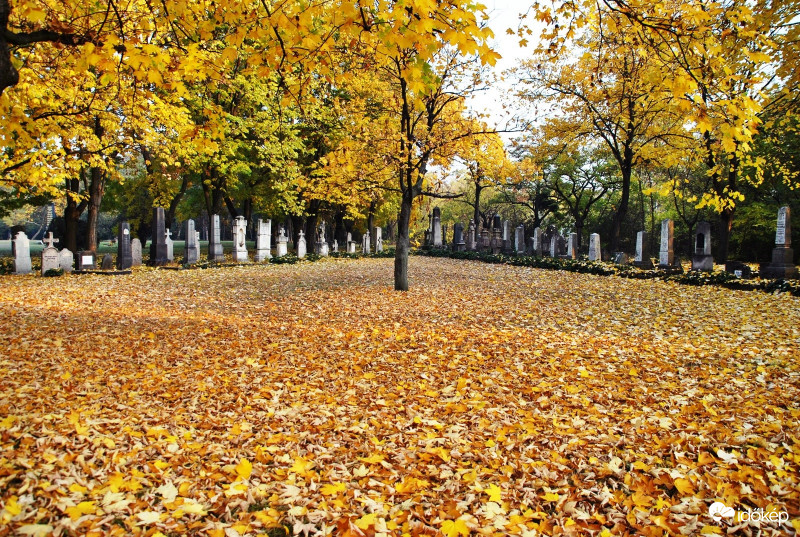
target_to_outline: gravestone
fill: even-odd
[[[174,242],[171,238],[171,230],[166,228],[165,233],[165,241],[167,248],[167,258],[169,262],[174,262]],[[141,264],[141,244],[137,238],[132,241],[132,250],[134,253],[134,266],[136,266],[137,259],[136,254],[136,249],[138,246],[138,264]]]
[[[258,219],[257,224],[256,249],[254,260],[257,262],[262,262],[271,258],[271,220],[263,221],[262,219]]]
[[[56,270],[60,269],[60,253],[53,245],[60,240],[53,238],[53,234],[51,231],[48,237],[42,241],[47,245],[41,252],[41,274],[45,275],[48,270]]]
[[[332,248],[333,253],[338,253],[338,240],[334,239],[333,243]]]
[[[511,232],[511,224],[508,220],[502,221],[502,250],[504,254],[508,255],[514,252],[514,245],[512,241]]]
[[[96,253],[91,251],[82,251],[78,252],[77,259],[77,270],[81,271],[84,270],[97,270]]]
[[[550,239],[550,256],[552,257],[556,257],[557,255],[557,243],[556,236],[557,235],[553,234]]]
[[[141,242],[139,238],[135,238],[131,240],[131,262],[132,266],[142,266],[142,246]],[[170,256],[171,254],[172,241],[170,240],[164,242],[167,246],[167,256],[168,262],[172,260]]]
[[[375,253],[383,253],[382,227],[375,227]]]
[[[619,265],[624,265],[628,264],[628,259],[629,261],[628,255],[624,252],[615,252],[613,258],[613,263]]]
[[[637,234],[636,245],[636,251],[634,261],[634,266],[648,270],[653,268],[652,260],[650,259],[649,246],[649,236],[647,232],[643,231],[639,231]]]
[[[131,246],[130,227],[128,222],[122,222],[119,226],[117,249],[117,268],[120,270],[130,269],[132,265],[132,255]]]
[[[346,250],[348,254],[355,254],[356,252],[356,245],[355,241],[352,240],[352,236],[351,232],[347,232],[347,239]]]
[[[24,232],[19,231],[16,236],[13,243],[14,249],[14,273],[19,275],[24,274],[28,274],[32,272],[32,266],[30,254],[30,241]]]
[[[567,244],[567,252],[566,257],[572,259],[577,259],[578,251],[578,237],[577,233],[570,233]]]
[[[233,236],[234,240],[233,251],[233,258],[234,262],[247,262],[249,259],[246,244],[246,234],[247,220],[242,216],[237,216],[233,224]]]
[[[327,243],[325,232],[325,224],[326,223],[322,222],[319,227],[317,244],[316,242],[315,249],[317,254],[323,257],[327,257],[329,254],[329,247]]]
[[[749,265],[738,261],[728,261],[725,265],[725,270],[727,273],[734,274],[737,278],[748,279],[752,278],[752,270]]]
[[[514,249],[517,255],[525,255],[525,244],[524,229],[524,225],[520,224],[515,230],[515,234]]]
[[[103,257],[101,264],[101,269],[104,270],[113,270],[114,268],[114,262],[113,257],[109,254],[105,254]]]
[[[195,231],[196,240],[195,241],[194,246],[196,253],[196,257],[199,261],[201,253],[200,231]]]
[[[494,215],[492,229],[492,234],[490,246],[492,254],[498,254],[502,252],[503,248],[502,225],[502,221],[500,215]]]
[[[491,233],[489,229],[483,228],[480,232],[479,250],[484,252],[486,251],[490,251],[491,247]]]
[[[659,268],[674,268],[675,263],[673,246],[674,234],[674,222],[670,219],[662,219],[659,259]]]
[[[771,262],[767,266],[762,265],[760,271],[760,276],[764,278],[787,279],[794,279],[798,278],[798,269],[793,262],[793,250],[791,247],[791,222],[790,207],[784,206],[779,209],[778,213],[775,246],[773,249]]]
[[[692,271],[697,271],[712,272],[714,267],[714,262],[711,253],[711,228],[710,223],[704,221],[697,224],[694,237],[695,241],[695,245],[691,268]]]
[[[208,257],[209,261],[223,261],[223,247],[221,243],[221,231],[219,215],[215,214],[211,216],[211,227],[209,236]]]
[[[300,259],[304,258],[306,255],[306,238],[305,240],[304,231],[300,230],[296,248],[297,257]]]
[[[149,264],[152,266],[161,266],[168,263],[167,254],[165,229],[165,220],[164,209],[161,207],[154,208],[152,235],[150,250],[150,259]]]
[[[435,207],[433,210],[432,228],[433,246],[435,248],[441,248],[443,244],[441,221],[441,211],[439,207]]]
[[[198,259],[196,246],[197,236],[195,230],[195,224],[194,220],[190,219],[185,222],[185,243],[183,263],[189,265],[197,263]],[[164,242],[166,237],[164,232]]]
[[[366,231],[362,237],[362,253],[367,256],[370,252],[370,235],[369,231]]]
[[[466,242],[464,241],[463,226],[461,223],[455,223],[454,226],[453,247],[453,251],[464,251],[467,246]]]
[[[601,248],[600,239],[600,235],[596,233],[590,234],[589,247],[589,251],[588,256],[589,260],[597,262],[602,261]]]
[[[65,248],[60,251],[59,256],[59,264],[61,269],[66,273],[70,273],[73,271],[74,261],[74,257],[73,253],[69,250]]]
[[[280,258],[287,255],[288,251],[288,238],[285,231],[284,227],[281,225],[279,228],[279,234],[277,238],[276,253],[276,257]]]
[[[468,228],[466,248],[470,251],[476,251],[478,247],[478,240],[475,221],[474,220],[470,220]]]
[[[541,257],[543,252],[543,241],[542,232],[539,226],[534,229],[532,240],[532,254],[537,257]]]

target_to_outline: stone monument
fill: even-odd
[[[30,242],[27,236],[23,231],[19,231],[14,240],[14,274],[28,274],[32,272],[32,266],[30,254]]]
[[[119,226],[117,249],[117,258],[116,265],[119,270],[123,270],[130,269],[133,263],[131,246],[130,227],[128,222],[122,222]]]
[[[304,233],[302,230],[300,230],[297,242],[296,249],[297,258],[301,259],[305,257],[307,252],[306,251],[306,241]]]
[[[793,250],[791,247],[791,229],[790,206],[784,206],[779,209],[778,213],[775,246],[773,249],[771,262],[767,266],[762,265],[758,274],[763,278],[786,279],[794,279],[798,278],[798,268],[794,264]]]
[[[674,222],[670,219],[662,220],[661,231],[660,249],[659,254],[659,268],[669,269],[675,266],[673,245],[674,235]]]
[[[697,271],[712,272],[714,267],[714,262],[711,253],[711,227],[709,222],[698,222],[694,237],[695,246],[692,258],[691,271]]]
[[[597,262],[602,261],[601,247],[600,240],[600,234],[594,233],[590,235],[589,247],[589,251],[588,255],[589,261],[593,261]]]
[[[161,207],[156,207],[153,214],[152,235],[150,250],[150,259],[149,264],[152,266],[160,266],[168,264],[165,229],[165,220],[164,209]]]
[[[637,234],[636,245],[636,251],[633,266],[649,270],[653,268],[652,260],[650,259],[649,246],[649,236],[647,232],[643,231],[639,231]]]
[[[211,215],[211,221],[208,250],[208,257],[209,261],[223,261],[223,248],[221,242],[221,231],[219,215],[213,214],[215,215]]]
[[[262,219],[258,219],[257,223],[256,250],[254,260],[260,262],[271,259],[271,220],[262,221]]]
[[[48,270],[58,270],[61,268],[60,263],[60,254],[58,250],[53,244],[59,242],[59,240],[52,237],[54,233],[50,232],[47,238],[43,240],[46,245],[41,254],[41,274],[45,275]]]
[[[233,258],[234,262],[247,262],[249,259],[246,244],[246,234],[247,220],[242,216],[237,216],[233,225],[233,236],[234,240],[233,251]]]
[[[276,257],[280,258],[288,254],[288,238],[285,231],[284,227],[281,225],[279,228],[279,234],[277,238],[276,253]]]
[[[185,243],[183,263],[189,265],[195,264],[198,260],[196,244],[197,238],[195,230],[195,224],[194,220],[190,219],[185,222]],[[166,233],[164,232],[163,242],[166,246]]]

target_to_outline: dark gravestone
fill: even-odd
[[[712,272],[714,265],[713,258],[711,254],[711,227],[709,222],[699,222],[695,232],[695,250],[692,259],[692,270],[697,271]]]
[[[160,266],[168,264],[167,254],[165,218],[163,207],[156,207],[153,214],[152,235],[150,250],[150,266]]]
[[[463,251],[466,249],[466,245],[463,234],[463,224],[459,223],[454,224],[453,247],[453,251]]]
[[[80,251],[77,256],[77,270],[81,271],[84,270],[97,270],[96,257],[95,252],[89,251]]]
[[[128,269],[133,265],[133,260],[130,233],[130,227],[128,222],[122,222],[119,226],[118,241],[117,264],[117,268],[121,270]]]
[[[798,269],[793,262],[793,250],[791,247],[791,231],[790,208],[786,206],[780,209],[778,213],[775,247],[772,252],[772,262],[766,266],[762,266],[760,270],[760,276],[764,278],[787,279],[793,279],[798,278]]]
[[[113,258],[110,254],[105,254],[102,260],[102,263],[101,268],[104,270],[112,270],[114,269],[114,265]]]
[[[725,265],[725,269],[727,273],[733,274],[739,278],[748,279],[752,278],[752,269],[748,265],[738,261],[728,261]]]

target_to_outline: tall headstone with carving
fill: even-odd
[[[131,246],[130,227],[128,222],[122,222],[119,226],[117,249],[118,249],[116,262],[118,270],[123,270],[131,268],[133,262]]]
[[[659,259],[659,268],[674,268],[675,263],[673,246],[674,234],[674,222],[670,219],[662,220]]]
[[[468,228],[467,239],[466,246],[468,251],[476,251],[478,247],[478,239],[477,234],[476,225],[474,220],[470,220]]]
[[[174,242],[171,238],[171,230],[166,228],[165,233],[165,242],[167,246],[167,258],[169,262],[174,261]],[[138,263],[141,264],[141,243],[135,238],[132,242],[132,251],[134,251],[134,266],[136,266],[136,260],[134,244],[138,244],[139,254]]]
[[[185,222],[185,243],[183,263],[189,265],[197,263],[198,259],[196,246],[197,236],[195,230],[195,224],[194,220],[190,219]],[[164,232],[164,242],[166,238],[166,234]]]
[[[453,245],[452,244],[453,251],[462,251],[466,250],[467,245],[464,239],[463,226],[461,223],[454,224],[454,228]]]
[[[301,259],[305,257],[307,252],[307,247],[304,232],[300,229],[297,242],[296,249],[297,258]]]
[[[245,262],[249,261],[246,243],[246,236],[247,220],[242,216],[237,216],[233,224],[233,237],[234,241],[233,250],[233,260],[236,262]]]
[[[650,258],[649,243],[649,236],[647,232],[643,231],[639,231],[637,234],[636,245],[636,251],[634,261],[634,266],[644,269],[652,269],[653,265]]]
[[[280,258],[287,255],[288,251],[288,238],[285,231],[284,227],[281,225],[279,228],[279,233],[277,238],[276,251],[276,257]]]
[[[14,274],[28,274],[32,272],[32,266],[30,254],[30,241],[24,232],[19,231],[14,240]]]
[[[694,237],[695,246],[694,253],[692,257],[692,261],[691,270],[696,271],[702,271],[709,272],[713,271],[714,263],[711,253],[711,228],[710,223],[704,221],[697,224]]]
[[[329,246],[326,239],[325,224],[324,222],[321,222],[319,227],[318,234],[318,238],[315,247],[315,252],[319,255],[326,258],[329,254]]]
[[[764,278],[771,278],[794,279],[798,278],[798,268],[794,264],[793,250],[791,247],[791,222],[790,207],[784,206],[779,209],[778,213],[775,246],[772,252],[772,258],[771,263],[760,268],[759,275]]]
[[[208,256],[209,261],[222,261],[223,257],[223,247],[221,243],[221,231],[219,215],[213,214],[215,215],[211,215],[211,221],[209,237]]]
[[[58,249],[53,245],[60,240],[53,238],[53,233],[50,232],[48,238],[44,239],[43,241],[46,245],[41,254],[41,274],[45,275],[48,270],[60,270],[60,254]]]
[[[196,238],[194,246],[195,248],[196,254],[195,254],[198,260],[200,259],[201,251],[201,244],[200,231],[195,230],[195,234]]]
[[[365,255],[371,254],[370,253],[371,246],[370,241],[370,235],[369,230],[367,230],[362,237],[362,253]]]
[[[537,257],[541,257],[544,250],[542,232],[540,227],[536,227],[534,230],[532,240],[532,254]]]
[[[502,221],[502,250],[504,254],[509,254],[513,253],[514,249],[514,244],[512,240],[511,231],[511,224],[508,220]]]
[[[590,234],[589,251],[588,257],[590,261],[601,261],[602,259],[600,239],[600,235],[596,233]]]
[[[150,248],[150,259],[149,264],[152,266],[160,266],[168,263],[167,254],[165,227],[165,216],[163,207],[155,207],[154,211],[152,229],[152,236]]]
[[[578,237],[577,233],[570,233],[568,238],[567,247],[567,257],[571,259],[577,259],[578,251]]]
[[[433,246],[435,248],[441,248],[443,245],[443,240],[441,222],[441,211],[439,207],[435,207],[433,210],[432,228]]]
[[[382,229],[381,227],[375,227],[375,253],[383,253],[383,248]]]
[[[262,221],[264,220],[258,219],[257,223],[256,250],[254,260],[257,262],[268,260],[272,257],[270,252],[271,246],[271,220]]]
[[[526,247],[525,246],[524,225],[521,224],[515,228],[515,235],[514,248],[517,255],[524,255]]]

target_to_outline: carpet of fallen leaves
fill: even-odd
[[[347,535],[695,535],[700,534],[787,535],[800,528],[800,298],[438,259],[411,258],[411,292],[391,291],[392,260],[332,260],[293,266],[252,266],[179,272],[143,269],[129,276],[3,277],[0,289],[0,535],[244,535],[297,533]],[[708,508],[716,500],[741,512],[757,509],[789,515],[787,523],[710,518]]]

